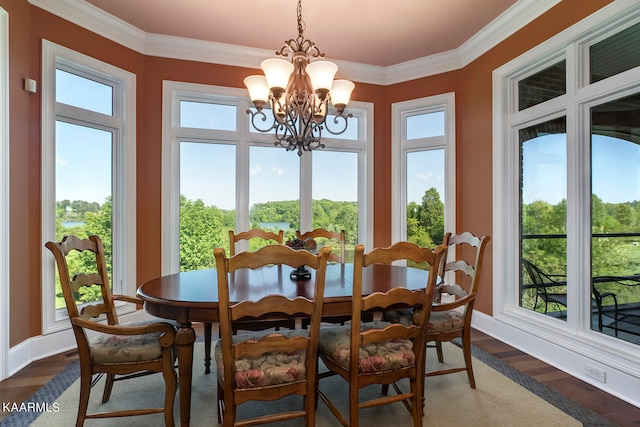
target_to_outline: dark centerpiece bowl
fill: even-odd
[[[305,250],[310,252],[315,255],[318,250],[316,241],[312,238],[304,240],[298,238],[294,238],[287,241],[285,244],[295,250]],[[303,265],[298,267],[290,273],[290,280],[307,280],[311,279],[311,271]]]

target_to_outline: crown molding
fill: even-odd
[[[262,60],[273,56],[273,51],[234,45],[149,33],[143,31],[99,9],[83,0],[28,0],[31,4],[124,46],[145,55],[259,69]],[[399,83],[459,69],[465,66],[560,2],[562,0],[518,0],[515,4],[457,49],[385,67],[346,61],[335,61],[339,66],[339,76],[359,82],[382,85],[387,85]]]
[[[109,14],[83,0],[27,0],[33,5],[106,38],[140,53],[145,54],[146,34],[145,32],[124,21]]]
[[[389,66],[385,68],[385,76],[384,85],[395,84],[456,70],[461,68],[460,54],[458,50],[453,50],[441,53]]]
[[[519,30],[561,2],[561,0],[519,0],[511,7],[497,17],[483,29],[468,40],[458,49],[461,67],[465,66],[472,62],[501,42],[505,40]]]

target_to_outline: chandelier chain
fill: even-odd
[[[301,0],[298,1],[297,14],[297,22],[299,37],[303,37],[303,32],[306,26],[306,25],[302,19],[302,7]]]

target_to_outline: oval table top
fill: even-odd
[[[143,284],[137,291],[138,296],[147,303],[207,309],[218,309],[217,269],[206,269],[172,274],[153,279]],[[310,269],[312,277],[306,280],[292,280],[289,275],[293,269],[285,265],[275,265],[252,270],[244,268],[231,274],[230,282],[231,290],[231,301],[256,300],[270,294],[278,294],[291,298],[298,296],[312,296],[314,280],[314,271]],[[428,271],[410,267],[379,265],[372,265],[363,269],[363,294],[387,291],[393,287],[406,286],[415,289],[425,289],[428,278]],[[353,264],[329,263],[327,267],[324,293],[325,303],[333,303],[350,301],[352,296]]]

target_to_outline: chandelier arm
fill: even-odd
[[[333,135],[338,135],[343,134],[346,130],[348,126],[348,119],[353,117],[352,113],[345,116],[343,115],[336,115],[333,120],[325,120],[325,129]],[[333,122],[337,127],[340,121],[343,121],[342,127],[334,130],[327,124]]]
[[[261,132],[268,132],[272,130],[276,125],[275,118],[272,122],[268,127],[264,128],[260,127],[256,121],[257,116],[261,122],[267,122],[267,117],[264,111],[257,111],[255,112],[248,108],[245,112],[251,116],[250,120],[253,127],[257,130]]]

